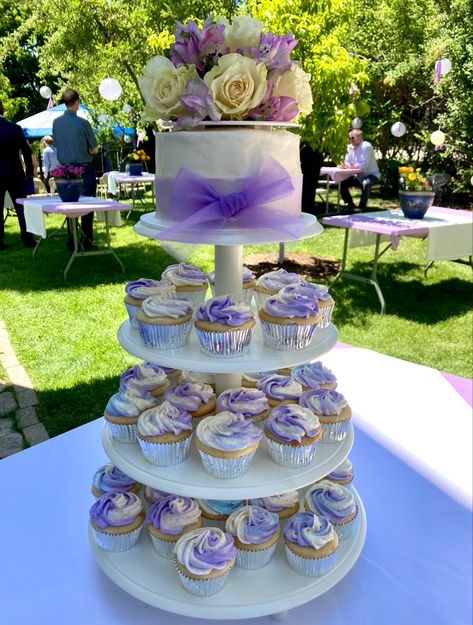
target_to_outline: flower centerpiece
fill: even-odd
[[[209,16],[200,27],[194,20],[189,20],[184,24],[177,22],[173,42],[163,55],[153,57],[145,67],[138,83],[146,103],[142,116],[142,121],[173,120],[176,128],[190,128],[205,120],[217,121],[224,120],[245,120],[287,122],[295,121],[299,114],[309,114],[312,109],[312,95],[309,82],[310,74],[305,73],[298,62],[291,60],[290,55],[297,43],[291,33],[280,35],[264,29],[262,23],[248,15],[234,17],[232,24],[224,18]]]
[[[434,200],[435,194],[432,190],[432,186],[428,177],[422,173],[421,169],[410,166],[403,166],[398,168],[399,174],[399,195],[401,208],[405,217],[413,219],[422,219]]]
[[[65,164],[50,170],[50,175],[54,178],[58,194],[63,202],[78,202],[82,190],[83,184],[82,176],[85,171],[85,168],[79,165]]]
[[[131,175],[141,175],[143,170],[143,163],[151,159],[150,158],[143,149],[138,149],[136,148],[127,155],[126,159],[128,163],[129,173]]]

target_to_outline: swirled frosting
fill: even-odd
[[[261,286],[272,291],[278,291],[287,285],[297,283],[299,283],[302,279],[300,275],[296,273],[287,272],[287,270],[281,268],[277,270],[266,273],[260,276],[257,280],[257,285]]]
[[[132,418],[137,417],[145,410],[150,408],[156,405],[158,399],[148,394],[145,395],[136,393],[135,389],[129,389],[125,391],[120,391],[111,396],[106,405],[105,412],[110,416],[120,416]]]
[[[98,498],[92,506],[90,510],[90,515],[95,524],[101,528],[105,528],[109,526],[123,526],[133,522],[142,510],[142,504],[140,499],[136,494],[132,493],[113,492],[107,493]]]
[[[129,477],[118,468],[109,463],[100,467],[95,473],[93,479],[93,486],[95,489],[104,493],[117,492],[126,492],[132,489],[137,483],[134,479]]]
[[[310,410],[296,404],[286,404],[278,406],[272,410],[265,422],[265,426],[268,431],[284,441],[295,441],[300,442],[304,437],[313,438],[319,433],[321,427],[318,417]]]
[[[249,504],[260,506],[272,512],[280,512],[289,508],[292,508],[299,504],[299,494],[297,490],[293,490],[281,494],[260,498],[254,498],[249,500]]]
[[[340,414],[344,407],[347,406],[347,402],[344,396],[336,390],[330,389],[310,389],[302,394],[299,401],[300,405],[305,407],[320,415],[336,415]]]
[[[325,301],[331,298],[327,287],[325,286],[303,280],[299,283],[294,285],[289,285],[283,288],[281,292],[288,293],[297,293],[303,296],[310,297],[315,297],[316,299]]]
[[[244,266],[242,268],[242,281],[243,283],[252,281],[255,279],[255,275],[248,267]],[[214,270],[210,272],[209,276],[209,280],[211,283],[215,282],[215,272]]]
[[[146,515],[146,522],[162,532],[161,533],[175,536],[181,534],[185,528],[198,522],[201,516],[201,511],[196,501],[188,497],[176,495],[171,495],[157,501],[148,508]]]
[[[163,271],[161,278],[168,281],[177,287],[182,286],[202,286],[208,284],[208,278],[206,274],[196,266],[185,263],[171,264]]]
[[[269,371],[255,372],[250,372],[242,373],[242,379],[255,383],[262,379],[263,378],[268,376],[269,375],[277,374],[277,370],[267,370]]]
[[[298,512],[291,517],[286,524],[284,530],[284,537],[289,542],[304,547],[310,547],[319,550],[335,539],[335,533],[332,525],[328,519],[318,516],[312,512]]]
[[[120,379],[120,385],[119,390],[123,391],[129,388],[139,391],[149,392],[161,386],[166,383],[167,379],[166,373],[162,368],[155,364],[150,362],[146,362],[142,365],[138,364],[128,369],[121,374]]]
[[[255,425],[252,421],[245,418],[243,414],[239,413],[236,414],[228,411],[224,411],[213,416],[202,419],[198,425],[196,430],[199,440],[209,447],[224,451],[241,450],[258,444],[262,437],[262,429]]]
[[[232,513],[227,520],[225,526],[227,531],[237,538],[242,544],[260,544],[271,538],[279,530],[279,519],[278,515],[262,507],[253,505],[247,505]]]
[[[216,378],[215,377],[215,373],[199,372],[190,371],[186,370],[181,371],[180,379],[183,382],[188,382],[204,384],[215,385]]]
[[[185,431],[192,431],[192,418],[190,414],[184,410],[171,404],[165,400],[162,404],[145,411],[138,417],[137,430],[143,436],[161,436],[167,433],[171,433],[177,435]]]
[[[134,298],[143,300],[151,296],[158,296],[165,297],[175,292],[175,288],[168,280],[161,280],[159,281],[151,279],[141,278],[137,280],[129,282],[125,287],[126,294]]]
[[[279,400],[293,400],[297,402],[302,392],[303,392],[302,385],[290,376],[285,376],[277,374],[272,374],[257,381],[256,388],[264,392],[268,398]]]
[[[192,574],[201,576],[209,574],[213,569],[222,570],[235,559],[236,553],[236,549],[234,545],[233,538],[230,534],[224,532],[218,528],[200,528],[188,532],[179,538],[174,548],[174,552],[179,563],[187,569]]]
[[[240,508],[244,505],[244,500],[218,500],[200,499],[199,502],[201,509],[210,514],[225,515],[229,515],[236,510]]]
[[[313,485],[306,493],[305,498],[306,506],[311,511],[327,518],[332,522],[339,522],[356,512],[356,503],[352,492],[346,487],[324,479]]]
[[[306,318],[319,315],[319,307],[317,299],[296,293],[285,293],[281,291],[275,295],[271,296],[264,301],[263,309],[270,315],[277,317],[284,317],[293,318],[297,317]]]
[[[220,323],[232,326],[239,326],[245,323],[254,317],[250,307],[242,303],[235,303],[231,295],[224,295],[207,299],[204,304],[198,308],[196,316],[197,320],[202,320]]]
[[[142,310],[149,318],[160,317],[171,317],[176,319],[194,312],[194,307],[193,303],[187,300],[169,296],[168,298],[156,297],[150,297],[144,300],[142,306]]]
[[[220,394],[217,400],[217,411],[228,411],[236,413],[242,413],[246,418],[250,418],[263,412],[269,408],[267,398],[264,392],[254,388],[238,387],[240,388],[230,388]]]
[[[291,371],[291,376],[303,385],[315,389],[319,389],[322,384],[331,384],[336,383],[337,379],[331,370],[323,365],[321,361],[316,362],[301,364],[294,367]]]
[[[146,497],[148,501],[155,502],[170,496],[173,494],[167,492],[156,489],[146,485],[145,490],[145,497]]]
[[[164,399],[171,403],[173,405],[188,411],[197,411],[202,405],[206,405],[215,395],[213,388],[207,384],[185,382],[170,388],[164,393]]]
[[[353,466],[350,460],[347,458],[330,473],[326,476],[328,479],[331,478],[335,480],[351,480],[354,474],[353,471]]]

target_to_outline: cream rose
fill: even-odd
[[[237,53],[231,53],[220,58],[219,62],[204,76],[204,80],[208,87],[213,100],[219,111],[221,111],[224,119],[241,119],[245,118],[249,110],[259,105],[263,99],[266,89],[267,69],[263,63],[257,63],[252,59],[244,57]]]
[[[183,111],[183,107],[178,97],[183,94],[186,83],[193,76],[198,77],[194,65],[188,67],[184,65],[175,67],[171,61],[163,56],[154,56],[145,67],[142,75],[138,79],[141,92],[146,102],[142,117],[142,121],[153,121],[157,119],[168,119],[172,117],[178,117]]]
[[[244,15],[235,17],[231,25],[225,29],[225,45],[229,47],[230,52],[234,52],[238,49],[242,49],[252,47],[256,47],[259,43],[260,37],[263,27],[262,23],[248,15]]]
[[[310,83],[311,75],[303,71],[299,65],[292,64],[290,70],[279,76],[276,72],[270,72],[268,79],[274,81],[273,92],[273,96],[287,96],[295,99],[301,113],[308,114],[312,111],[313,101]]]

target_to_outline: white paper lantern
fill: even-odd
[[[470,180],[472,187],[473,185],[473,175]]]
[[[107,78],[102,80],[99,86],[99,92],[102,97],[107,100],[113,101],[118,99],[122,92],[122,88],[118,80],[111,78]]]
[[[42,86],[39,91],[40,95],[45,99],[49,99],[51,97],[52,93],[51,89],[47,86]]]
[[[132,107],[127,103],[125,103],[122,108],[122,111],[125,113],[131,113],[132,111]]]
[[[432,133],[430,137],[431,142],[436,146],[440,146],[444,144],[445,140],[445,135],[441,130],[437,130]]]
[[[450,72],[452,68],[452,64],[450,60],[447,58],[441,58],[440,61],[440,75],[444,75]]]
[[[104,114],[102,114],[98,116],[98,122],[102,124],[106,124],[108,120],[108,115]]]
[[[351,125],[353,129],[359,129],[362,127],[363,123],[362,119],[358,117],[357,117],[353,119]]]
[[[132,139],[133,138],[129,135],[125,134],[123,138],[124,142],[129,143],[131,143]]]
[[[391,134],[395,137],[402,137],[406,132],[406,127],[404,123],[399,121],[392,124],[391,129]]]

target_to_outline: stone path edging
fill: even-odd
[[[38,400],[30,380],[25,370],[18,361],[10,341],[4,322],[0,318],[0,362],[5,370],[9,379],[5,380],[0,379],[0,459],[4,458],[43,441],[49,438],[44,425],[39,422],[35,406],[39,405]]]

